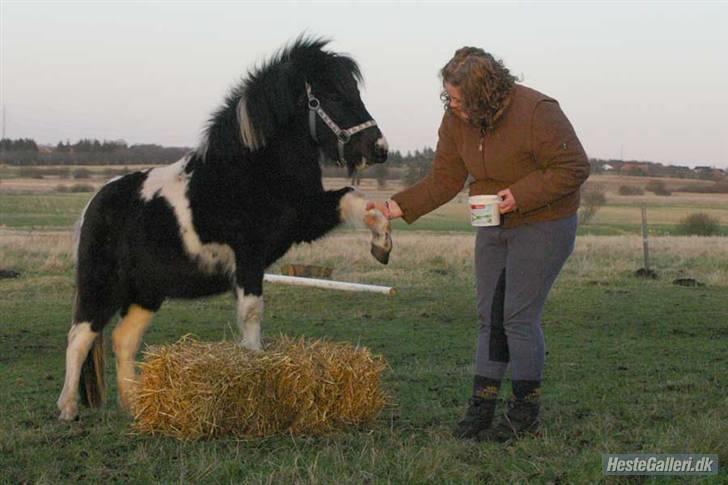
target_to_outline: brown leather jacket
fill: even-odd
[[[502,189],[510,188],[519,209],[502,217],[502,226],[508,228],[531,222],[559,219],[574,214],[579,207],[579,189],[589,175],[590,167],[587,156],[570,123],[555,100],[525,86],[516,85],[511,104],[491,131],[484,133],[447,111],[441,123],[435,158],[429,174],[416,184],[392,196],[402,209],[404,221],[410,223],[452,199],[463,187],[469,174],[472,180],[469,186],[470,195],[495,194]]]

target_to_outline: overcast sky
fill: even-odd
[[[670,164],[728,166],[728,2],[540,2],[536,3],[344,2],[41,2],[0,0],[1,27],[0,102],[6,109],[6,137],[31,137],[43,143],[92,138],[195,147],[207,120],[227,91],[249,68],[304,31],[334,39],[331,48],[351,54],[360,64],[366,79],[362,97],[394,149],[407,151],[435,145],[440,116],[438,69],[463,45],[479,46],[499,57],[525,84],[558,99],[591,157],[648,160]]]

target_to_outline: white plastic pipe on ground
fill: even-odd
[[[326,289],[330,289],[354,292],[370,292],[391,295],[396,295],[396,288],[390,287],[344,282],[321,279],[288,276],[269,274],[264,274],[264,281],[272,283],[277,283],[301,286],[305,286]]]

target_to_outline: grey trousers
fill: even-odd
[[[510,362],[512,380],[540,381],[543,373],[545,349],[543,333],[541,327],[541,315],[547,295],[574,246],[578,216],[574,215],[562,219],[523,225],[509,230],[498,226],[478,228],[475,247],[475,265],[479,330],[476,355],[476,375],[494,379],[502,379]]]

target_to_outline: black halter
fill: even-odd
[[[346,162],[344,155],[344,147],[351,139],[352,135],[371,127],[377,126],[377,123],[373,119],[347,129],[341,129],[328,115],[323,109],[320,102],[312,93],[310,84],[306,83],[305,86],[308,99],[310,133],[313,139],[318,142],[316,131],[316,116],[318,115],[337,137],[338,143],[338,160],[336,161],[339,166],[344,166]]]

